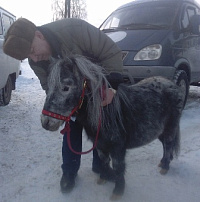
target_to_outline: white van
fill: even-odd
[[[3,52],[3,48],[4,36],[10,26],[16,19],[16,17],[12,14],[1,7],[0,8],[0,106],[3,106],[9,104],[11,97],[12,90],[16,89],[15,88],[15,84],[16,80],[19,75],[20,69],[20,61],[17,60],[8,56]]]

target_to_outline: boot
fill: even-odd
[[[60,182],[61,192],[64,193],[68,193],[72,191],[75,185],[75,179],[77,175],[78,174],[73,174],[69,173],[67,174],[63,174]]]

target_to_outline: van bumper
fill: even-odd
[[[132,83],[135,83],[142,79],[154,76],[162,76],[171,80],[173,79],[174,75],[176,70],[175,67],[167,66],[124,66],[123,69],[123,71],[125,79],[130,79],[128,80]]]

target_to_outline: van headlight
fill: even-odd
[[[155,45],[151,45],[146,47],[142,49],[135,55],[134,59],[135,61],[146,60],[155,60],[160,58],[162,51],[162,46],[159,44],[153,44]]]

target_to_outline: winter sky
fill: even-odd
[[[30,0],[32,1],[24,0],[0,0],[0,6],[4,8],[14,14],[17,18],[21,17],[25,17],[33,22],[38,26],[52,21],[52,12],[51,8],[52,0]],[[88,22],[98,27],[105,19],[110,13],[123,4],[133,1],[131,0],[86,0],[88,17]]]
[[[6,9],[12,13],[18,18],[20,17],[24,17],[30,20],[39,26],[40,25],[48,23],[52,21],[52,17],[53,13],[51,9],[51,5],[53,0],[28,0],[0,0],[0,6]],[[97,27],[99,27],[101,24],[106,18],[110,13],[120,6],[126,3],[133,1],[134,0],[86,0],[88,17],[87,21]],[[200,3],[200,0],[195,0]]]

